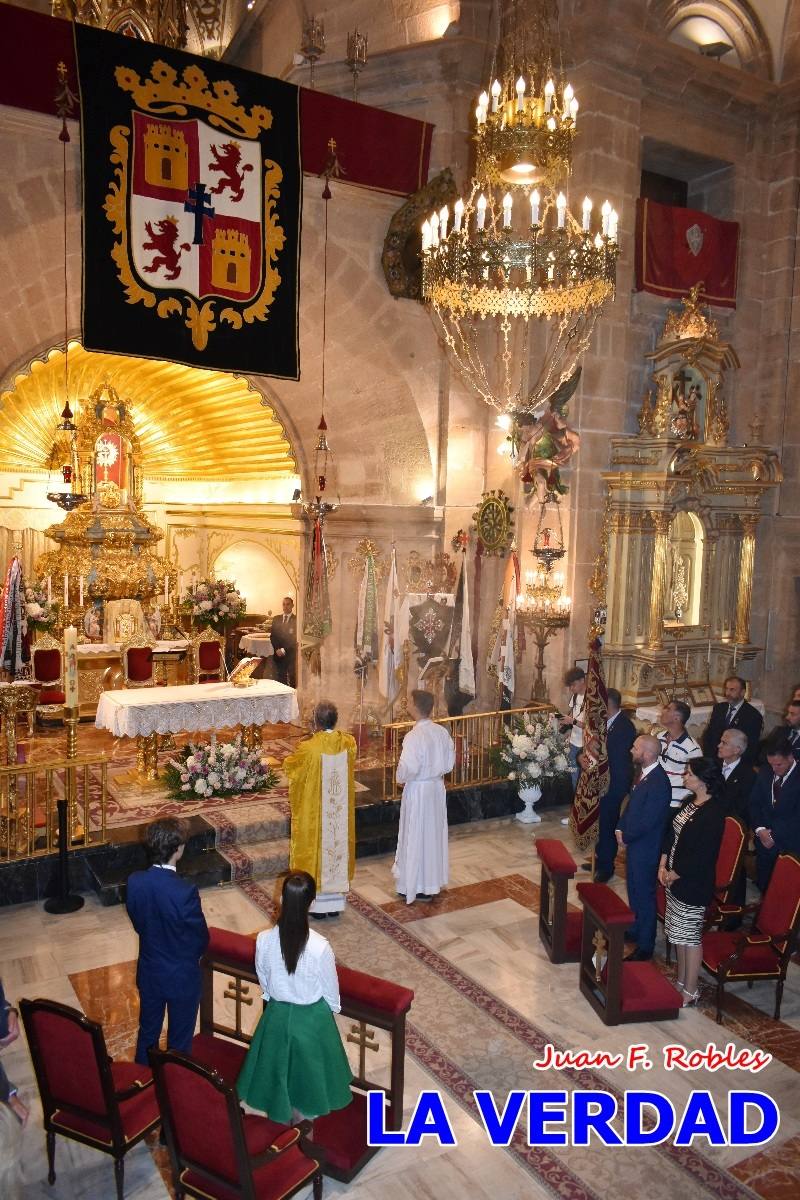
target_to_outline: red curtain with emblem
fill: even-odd
[[[737,222],[720,220],[698,210],[667,205],[641,198],[637,204],[636,268],[637,288],[668,298],[682,297],[696,284],[701,283],[700,300],[708,304],[736,308],[738,264],[739,226]]]

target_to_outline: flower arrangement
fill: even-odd
[[[229,797],[246,792],[262,792],[272,790],[278,784],[278,777],[272,768],[263,763],[259,751],[245,749],[240,735],[232,743],[218,743],[214,734],[209,744],[188,743],[183,749],[178,759],[170,759],[163,775],[172,799],[187,800],[214,796]]]
[[[205,627],[211,627],[217,632],[223,632],[234,625],[246,610],[246,602],[232,580],[218,579],[220,580],[203,580],[193,585],[180,605],[181,611],[188,613],[195,624]]]
[[[503,742],[494,751],[494,766],[504,777],[517,783],[518,788],[528,788],[556,780],[568,774],[569,768],[567,738],[559,732],[554,722],[548,717],[533,714],[514,717],[503,729]]]
[[[50,631],[57,622],[58,607],[48,596],[47,588],[44,581],[38,581],[35,585],[24,585],[24,601],[26,618],[28,629],[45,632]]]

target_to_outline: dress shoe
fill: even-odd
[[[309,914],[311,918],[318,921],[327,919],[329,914],[327,913],[319,913],[313,912]]]
[[[591,861],[587,861],[581,865],[581,870],[589,873],[592,869]]]
[[[435,899],[434,895],[418,893],[416,899],[425,903],[431,902]]]
[[[613,872],[608,873],[602,872],[596,872],[593,878],[593,882],[601,884],[604,884],[608,882],[612,876]]]
[[[652,952],[648,952],[640,949],[639,948],[625,959],[626,962],[643,962],[652,960]]]

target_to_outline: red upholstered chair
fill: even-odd
[[[323,1173],[343,1182],[350,1182],[378,1150],[367,1145],[366,1094],[369,1090],[384,1090],[387,1103],[384,1128],[395,1130],[402,1127],[406,1016],[415,995],[409,988],[338,965],[342,1016],[355,1022],[348,1040],[357,1042],[360,1062],[352,1083],[353,1098],[349,1106],[315,1120],[310,1151],[324,1159]],[[192,1058],[213,1066],[231,1084],[238,1074],[249,1038],[242,1025],[242,1017],[252,1003],[251,987],[259,994],[254,966],[255,938],[211,927],[208,948],[203,959],[203,987],[200,1010],[200,1033],[193,1039]],[[374,1037],[371,1026],[389,1033],[389,1086],[368,1077],[366,1057]],[[214,1011],[224,990],[234,1001],[234,1024],[226,1023]],[[214,988],[215,973],[226,979],[226,989]],[[374,1070],[379,1071],[384,1063],[381,1057]]]
[[[63,645],[49,634],[39,633],[31,655],[32,680],[40,689],[39,697],[36,707],[36,714],[40,716],[63,717],[63,708],[65,700],[63,660]]]
[[[567,905],[568,882],[576,873],[577,865],[563,842],[557,839],[536,839],[535,848],[541,862],[539,936],[551,961],[555,963],[576,962],[580,960],[582,912],[568,912]]]
[[[751,987],[755,980],[774,980],[776,984],[774,1019],[779,1020],[784,984],[789,962],[795,949],[800,931],[800,861],[792,855],[779,855],[760,905],[748,907],[741,912],[754,912],[750,931],[711,931],[703,936],[703,968],[716,979],[716,1021],[721,1024],[725,982],[746,980]]]
[[[260,1116],[243,1114],[233,1082],[225,1082],[217,1072],[182,1054],[153,1050],[149,1051],[178,1200],[190,1196],[205,1200],[284,1200],[312,1182],[314,1200],[322,1200],[322,1178],[319,1162],[308,1154],[304,1136],[311,1128],[310,1121],[287,1127]]]
[[[155,676],[153,654],[153,644],[151,640],[138,634],[123,644],[120,651],[123,670],[124,684],[126,688],[135,688],[155,686]]]
[[[706,912],[705,929],[710,929],[731,917],[739,916],[743,910],[741,905],[730,903],[730,896],[741,869],[742,856],[746,845],[747,835],[741,823],[734,816],[726,816],[723,835],[716,863],[714,897]],[[665,917],[665,890],[660,883],[657,887],[657,918],[663,925]],[[666,962],[671,963],[671,943],[666,939]]]
[[[26,1033],[42,1103],[49,1169],[48,1182],[54,1184],[56,1177],[54,1163],[56,1134],[95,1148],[114,1157],[117,1200],[123,1200],[125,1154],[159,1124],[161,1119],[150,1069],[131,1062],[114,1062],[108,1056],[102,1027],[73,1008],[52,1001],[22,999],[19,1006]]]
[[[225,639],[208,630],[204,630],[196,635],[192,640],[191,651],[191,682],[196,683],[209,683],[223,681],[225,674],[224,652],[225,646]]]
[[[579,883],[576,890],[584,907],[579,978],[581,991],[606,1025],[673,1019],[679,1015],[682,1001],[678,991],[651,962],[624,962],[624,932],[635,921],[633,912],[612,889],[603,884]]]

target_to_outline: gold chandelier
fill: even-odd
[[[480,94],[475,112],[476,171],[465,198],[432,214],[422,225],[422,293],[440,321],[446,344],[466,380],[485,401],[504,412],[536,409],[571,375],[588,344],[598,315],[615,290],[618,216],[607,199],[599,210],[587,196],[577,217],[571,213],[566,195],[579,109],[578,100],[561,67],[557,37],[556,0],[507,0],[499,21],[500,35],[488,87]],[[492,346],[486,319],[500,337],[499,353]],[[531,327],[545,317],[545,329]]]

